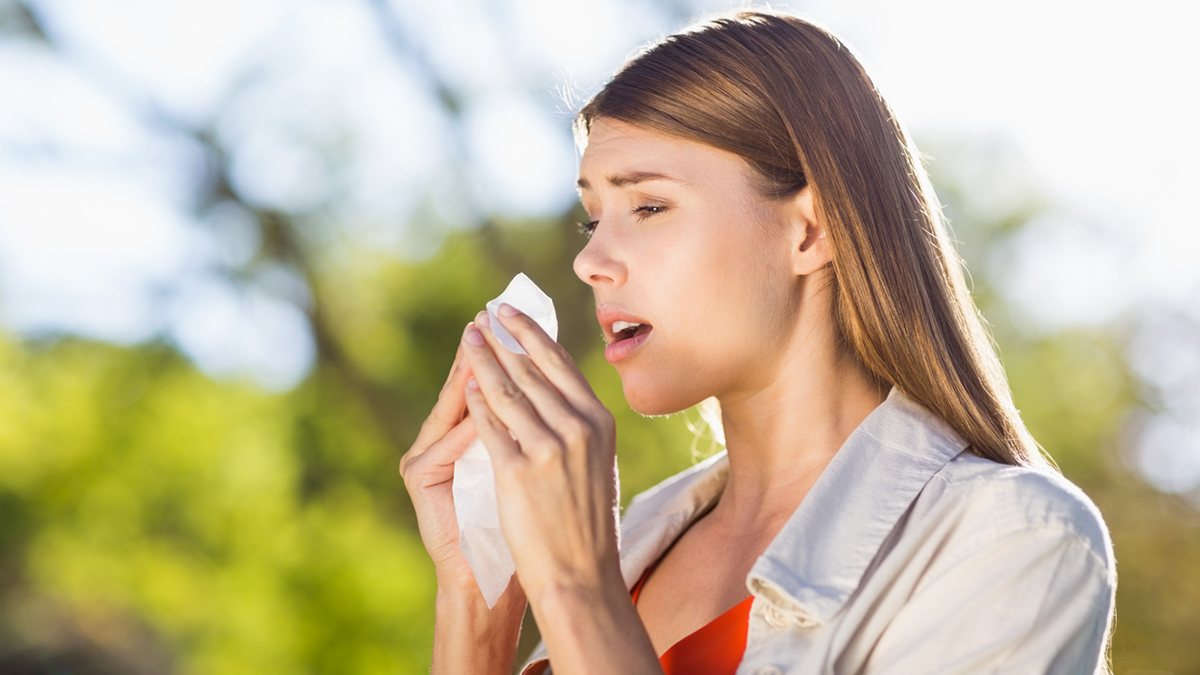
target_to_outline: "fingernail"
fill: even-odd
[[[502,303],[499,308],[499,314],[508,317],[514,316],[519,313],[517,309],[506,303]]]
[[[475,319],[475,322],[484,326],[490,327],[490,320],[487,310],[478,313]]]
[[[479,385],[474,377],[470,377],[467,382],[467,387],[471,389],[478,389]]]
[[[483,344],[483,338],[481,334],[474,325],[469,325],[466,331],[465,338],[468,343],[478,346]]]

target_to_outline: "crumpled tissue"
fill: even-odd
[[[452,493],[459,530],[459,543],[489,609],[493,607],[506,588],[515,570],[515,564],[501,529],[498,511],[494,471],[490,455],[480,439],[476,438],[462,456],[455,462]],[[524,274],[520,272],[510,283],[503,293],[486,304],[492,331],[502,345],[516,354],[527,353],[502,325],[496,313],[501,303],[507,303],[535,320],[552,339],[557,340],[558,324],[552,300]]]

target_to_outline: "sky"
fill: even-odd
[[[557,213],[573,203],[577,157],[569,134],[570,106],[600,85],[634,47],[679,28],[679,19],[649,3],[630,0],[381,0],[429,63],[465,95],[461,120],[449,123],[424,88],[420,71],[396,60],[368,0],[43,0],[33,3],[61,53],[29,40],[0,39],[0,320],[6,330],[30,336],[67,332],[128,344],[165,338],[214,376],[251,376],[269,389],[285,390],[303,378],[316,354],[304,320],[304,288],[286,269],[260,268],[252,284],[233,285],[225,273],[254,254],[257,235],[246,214],[227,206],[199,220],[190,201],[204,170],[201,150],[163,120],[211,126],[231,154],[235,186],[251,204],[296,212],[325,207],[359,240],[416,256],[404,224],[426,199],[445,224],[468,228],[483,210],[516,217]],[[1019,157],[1021,172],[1054,206],[1011,243],[998,281],[1032,332],[1098,326],[1153,308],[1200,321],[1200,213],[1193,206],[1200,180],[1200,128],[1193,120],[1200,98],[1200,2],[1028,0],[986,3],[943,0],[816,0],[788,5],[833,29],[852,45],[899,116],[919,140],[1000,143]],[[1164,318],[1135,339],[1130,358],[1143,377],[1176,393],[1173,411],[1147,427],[1143,469],[1172,491],[1200,483],[1200,368],[1180,327]],[[700,14],[726,7],[706,1],[691,5]]]
[[[1200,180],[1200,128],[1193,119],[1200,100],[1200,43],[1194,39],[1194,28],[1200,24],[1200,3],[1154,1],[1133,3],[1012,0],[1004,3],[974,3],[930,0],[917,2],[825,3],[811,11],[859,46],[883,91],[918,136],[996,136],[1010,140],[1026,160],[1034,184],[1042,187],[1079,220],[1091,223],[1114,241],[1121,254],[1113,261],[1102,261],[1088,277],[1097,295],[1121,295],[1121,304],[1134,303],[1148,295],[1178,302],[1196,294],[1200,268],[1191,252],[1200,247],[1200,217],[1190,198]],[[1064,315],[1063,307],[1051,306],[1037,315]],[[1083,288],[1077,300],[1093,305]],[[1096,320],[1111,318],[1098,306]]]

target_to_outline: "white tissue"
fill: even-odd
[[[459,529],[460,546],[489,608],[493,607],[506,588],[515,570],[515,563],[502,533],[498,513],[495,480],[491,457],[480,439],[476,438],[464,454],[455,462],[452,492]],[[507,303],[534,319],[552,339],[557,340],[558,323],[552,300],[521,272],[510,283],[503,293],[486,305],[492,331],[503,346],[516,354],[527,354],[502,325],[496,313],[501,303]]]

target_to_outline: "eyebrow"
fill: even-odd
[[[659,180],[664,180],[679,183],[685,182],[678,178],[657,172],[649,171],[635,171],[629,173],[610,175],[607,180],[610,185],[619,188],[648,181]],[[587,189],[592,189],[590,183],[585,178],[580,178],[577,182],[577,187],[582,190]]]

